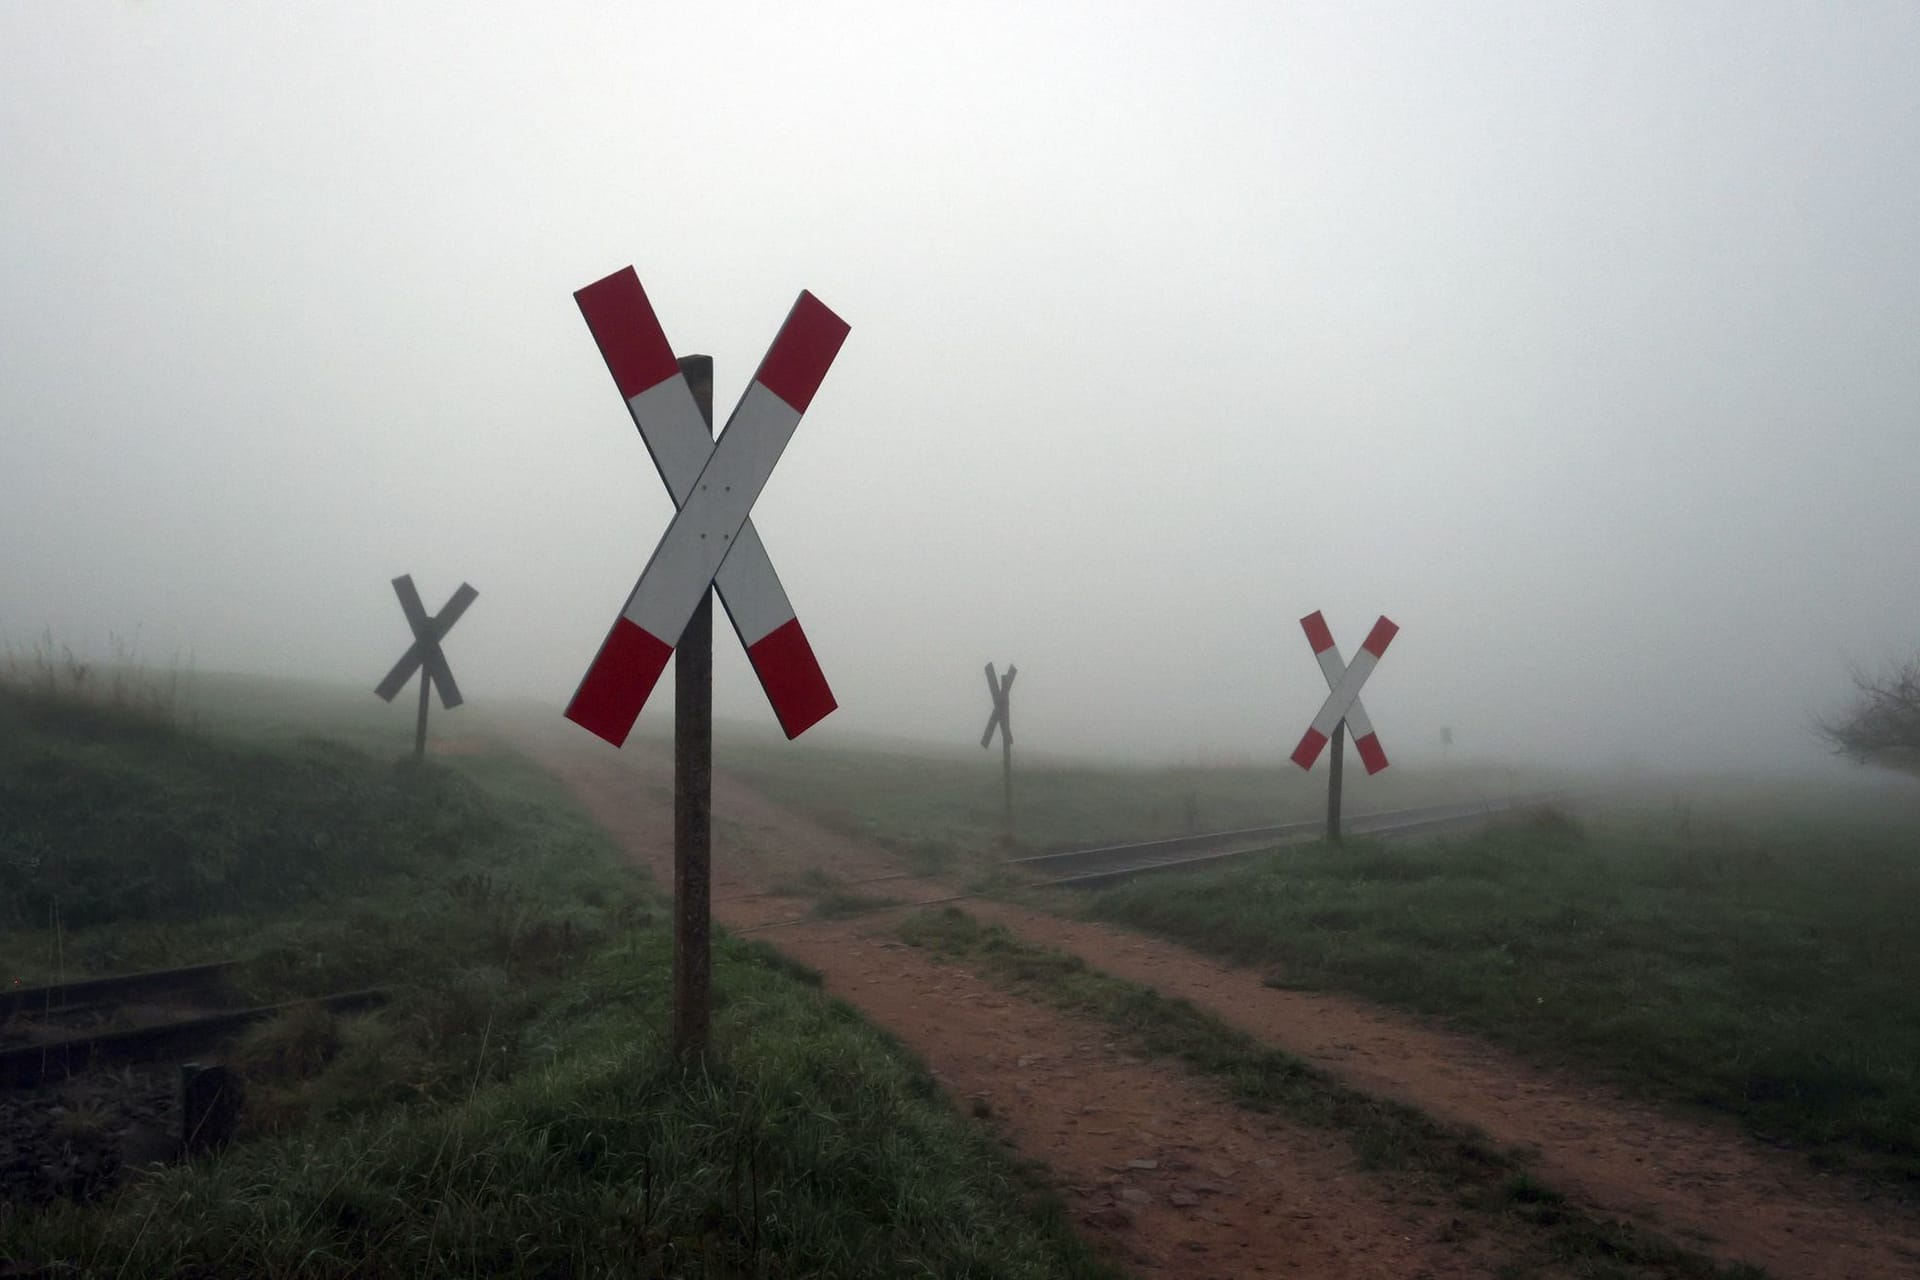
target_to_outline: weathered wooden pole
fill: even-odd
[[[682,634],[675,652],[675,824],[674,869],[675,916],[673,1044],[680,1055],[704,1055],[709,1041],[711,969],[710,934],[712,741],[712,589],[708,589]],[[706,355],[691,355],[678,360],[711,436],[713,415],[713,359]]]
[[[1341,812],[1346,722],[1343,717],[1336,725],[1330,739],[1327,833],[1328,842],[1338,844],[1341,839]]]
[[[427,729],[431,683],[429,672],[423,662],[419,678],[419,700],[416,731],[415,756],[416,763],[423,762],[426,747]]]
[[[1006,841],[1011,845],[1014,837],[1014,806],[1011,767],[1011,737],[1003,737],[1003,781]]]
[[[178,1149],[184,1159],[225,1146],[234,1135],[244,1102],[244,1085],[240,1076],[229,1067],[190,1062],[181,1065],[179,1072],[180,1092],[180,1136]]]

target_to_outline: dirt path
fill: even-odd
[[[1498,1265],[1492,1242],[1463,1241],[1444,1207],[1416,1208],[1379,1175],[1358,1173],[1344,1139],[1255,1116],[1171,1066],[1139,1062],[1113,1050],[1101,1026],[1006,996],[963,970],[933,964],[887,936],[896,916],[779,926],[804,911],[805,899],[765,892],[814,867],[848,881],[889,874],[894,866],[885,852],[829,831],[719,774],[716,778],[715,916],[730,927],[752,929],[822,972],[828,988],[919,1052],[958,1098],[978,1097],[1023,1155],[1045,1162],[1068,1189],[1083,1225],[1142,1275],[1483,1275]],[[1530,1067],[1481,1042],[1353,998],[1268,988],[1258,972],[1223,965],[1162,940],[975,899],[966,908],[1030,941],[1073,952],[1097,968],[1191,1001],[1272,1044],[1321,1065],[1351,1084],[1536,1153],[1538,1176],[1590,1212],[1635,1223],[1722,1258],[1759,1264],[1778,1277],[1920,1276],[1920,1223],[1903,1207],[1864,1200],[1850,1183],[1817,1175],[1791,1155],[1764,1150],[1732,1129],[1669,1114],[1569,1076]],[[623,758],[544,736],[529,744],[636,857],[670,883],[671,799],[668,761],[630,748]],[[920,902],[954,892],[941,883],[904,877],[862,886],[862,891]]]
[[[1271,1275],[1327,1277],[1485,1276],[1499,1266],[1498,1241],[1452,1240],[1459,1233],[1449,1211],[1357,1169],[1345,1137],[1250,1113],[1172,1067],[1138,1060],[1116,1049],[1106,1027],[1007,995],[963,968],[935,964],[893,939],[865,934],[851,922],[822,922],[782,931],[779,949],[822,971],[828,989],[921,1054],[948,1092],[991,1120],[1022,1156],[1044,1162],[1065,1192],[1084,1233],[1099,1238],[1111,1254],[1142,1276],[1181,1277]]]
[[[999,903],[969,903],[976,917],[1005,924],[1017,936],[1078,954],[1094,967],[1193,1002],[1261,1039],[1321,1066],[1356,1088],[1407,1103],[1436,1118],[1483,1131],[1499,1145],[1530,1151],[1540,1179],[1601,1216],[1633,1222],[1727,1261],[1754,1262],[1778,1277],[1920,1277],[1920,1224],[1908,1208],[1864,1196],[1851,1182],[1816,1173],[1793,1155],[1767,1150],[1733,1128],[1670,1113],[1570,1075],[1530,1066],[1474,1037],[1435,1028],[1407,1014],[1335,994],[1273,989],[1254,970],[1228,966],[1170,943],[1108,926],[1060,919]]]

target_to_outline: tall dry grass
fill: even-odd
[[[94,658],[64,641],[56,641],[50,629],[45,629],[25,647],[9,642],[0,646],[0,691],[24,710],[39,717],[91,723],[95,728],[173,729],[191,723],[190,699],[195,673],[191,653],[184,661],[177,655],[164,667],[150,664],[141,658],[138,631],[130,638],[109,632],[105,658]]]

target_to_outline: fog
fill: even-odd
[[[1450,726],[1456,758],[1782,771],[1836,769],[1809,722],[1846,700],[1848,664],[1882,665],[1920,646],[1913,493],[1920,470],[1920,6],[1728,4],[1294,5],[6,5],[0,18],[0,640],[104,651],[116,636],[154,662],[375,684],[410,639],[387,580],[410,572],[432,611],[466,580],[481,594],[445,647],[469,702],[533,696],[560,712],[673,511],[575,306],[572,291],[633,263],[677,351],[713,353],[723,418],[799,290],[811,289],[853,328],[753,517],[842,705],[817,735],[863,731],[966,744],[989,712],[982,665],[1016,663],[1016,740],[1039,749],[1197,762],[1281,757],[1326,692],[1297,620],[1321,609],[1349,655],[1381,613],[1402,627],[1363,697],[1390,757],[1432,760]],[[773,723],[725,624],[716,643],[719,714]],[[641,722],[672,715],[664,683]]]

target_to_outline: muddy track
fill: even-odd
[[[1142,1275],[1483,1275],[1498,1266],[1496,1244],[1462,1231],[1443,1206],[1415,1206],[1389,1176],[1359,1172],[1343,1139],[1248,1113],[1172,1065],[1140,1062],[1114,1050],[1101,1026],[1008,996],[961,969],[936,965],[889,938],[892,915],[773,928],[759,935],[821,971],[827,986],[922,1055],[959,1099],[974,1098],[1022,1155],[1045,1162],[1072,1200],[1084,1229]],[[1628,1222],[1725,1261],[1758,1264],[1777,1277],[1920,1276],[1920,1222],[1911,1207],[1876,1198],[1726,1127],[1639,1103],[1566,1073],[1537,1069],[1475,1039],[1351,997],[1268,988],[1262,972],[1226,966],[1165,941],[977,899],[966,907],[1031,942],[1075,953],[1094,967],[1191,1001],[1270,1044],[1312,1061],[1358,1089],[1407,1103],[1441,1120],[1482,1131],[1495,1145],[1530,1151],[1537,1176],[1598,1217]],[[715,917],[736,930],[792,919],[802,901],[764,892],[810,867],[851,881],[897,870],[886,852],[827,830],[716,774]],[[671,772],[665,757],[631,749],[623,757],[542,734],[525,744],[566,782],[633,856],[670,882]],[[926,900],[954,891],[938,882],[904,878],[884,884],[887,896]]]

